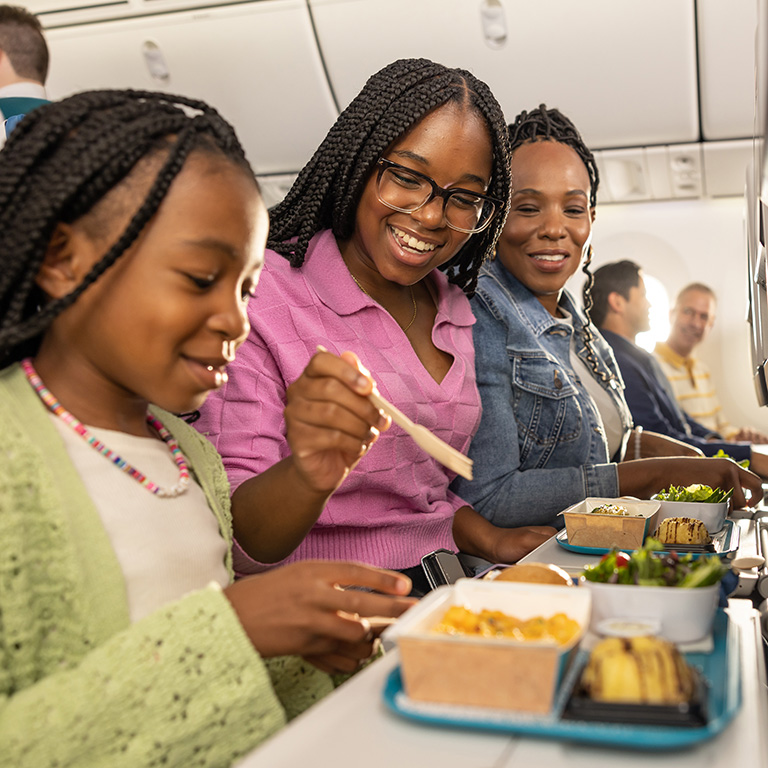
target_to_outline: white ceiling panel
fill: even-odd
[[[342,107],[358,92],[369,75],[400,57],[426,57],[450,66],[467,68],[490,85],[510,121],[521,109],[529,109],[541,103],[557,107],[571,117],[593,149],[695,141],[699,139],[694,0],[645,0],[641,3],[622,0],[586,0],[577,4],[568,0],[353,0],[309,0],[332,86]]]

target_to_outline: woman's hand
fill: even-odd
[[[243,579],[227,587],[224,591],[253,645],[261,656],[300,655],[328,673],[353,671],[374,653],[377,641],[376,634],[365,620],[366,616],[398,617],[417,601],[403,596],[411,590],[411,580],[401,574],[360,564],[331,561],[302,561]],[[341,588],[345,586],[365,587],[384,594]]]
[[[651,431],[643,430],[640,437],[641,458],[651,458],[667,456],[679,456],[700,457],[704,456],[703,452],[697,448],[674,438]],[[630,436],[625,460],[634,459],[634,447],[635,435],[634,430]]]
[[[454,540],[460,551],[486,559],[493,563],[512,564],[539,546],[556,533],[556,529],[548,526],[525,526],[513,528],[503,528],[495,526],[468,505],[457,510],[454,516],[453,531]]]
[[[391,421],[367,399],[375,384],[354,353],[346,351],[339,357],[323,350],[314,355],[300,377],[288,388],[285,414],[287,438],[292,454],[292,461],[300,478],[312,492],[327,493],[334,491],[377,438],[380,432],[389,428]]]
[[[744,488],[750,492],[749,503],[753,505],[762,500],[762,479],[756,474],[739,466],[735,461],[727,458],[702,458],[680,457],[674,458],[643,459],[623,462],[617,465],[619,480],[620,495],[631,495],[640,498],[647,498],[671,485],[684,486],[699,483],[727,490],[733,488],[732,502],[735,509],[747,506]]]

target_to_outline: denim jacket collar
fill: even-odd
[[[538,337],[558,326],[578,333],[584,326],[583,316],[568,292],[564,290],[558,303],[572,318],[573,325],[551,315],[538,300],[533,293],[508,271],[498,259],[493,259],[482,267],[480,276],[486,276],[498,284],[507,296],[517,311],[521,320]],[[478,293],[483,293],[488,300],[492,298],[484,289],[485,281],[481,280],[478,284]]]

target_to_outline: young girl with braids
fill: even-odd
[[[736,506],[745,504],[743,485],[760,498],[760,479],[728,459],[704,459],[687,445],[650,432],[631,431],[632,420],[622,393],[623,383],[609,346],[575,303],[564,285],[581,265],[588,276],[599,174],[593,157],[570,120],[555,109],[542,107],[520,114],[510,127],[512,188],[510,212],[496,249],[495,259],[482,268],[472,305],[477,320],[474,330],[477,378],[483,405],[482,421],[468,453],[475,463],[474,481],[456,480],[455,489],[493,523],[502,526],[556,524],[557,513],[588,496],[609,497],[628,495],[646,498],[670,484],[685,485],[696,482],[733,489]]]
[[[422,59],[397,61],[374,74],[338,119],[283,201],[272,211],[268,258],[250,314],[251,332],[225,384],[206,405],[197,427],[210,436],[223,458],[233,487],[233,514],[237,544],[251,557],[239,560],[242,571],[259,569],[261,564],[318,557],[354,559],[420,576],[420,557],[438,548],[458,550],[499,562],[514,562],[554,533],[553,528],[496,529],[447,488],[453,476],[395,426],[383,435],[348,476],[322,456],[287,456],[292,427],[283,420],[305,397],[293,383],[311,359],[310,370],[322,370],[336,358],[327,350],[353,349],[371,372],[383,397],[461,451],[466,451],[480,416],[471,333],[473,318],[465,292],[473,293],[481,261],[492,252],[505,217],[509,192],[509,163],[506,128],[500,108],[486,85],[470,74]],[[264,492],[262,485],[268,467],[291,476],[296,497],[315,498],[315,509],[294,506]],[[337,410],[338,431],[357,440],[365,427],[353,410]],[[307,477],[307,468],[322,462],[326,475],[322,484]],[[345,480],[324,508],[326,498]]]
[[[404,576],[350,563],[301,563],[232,584],[229,488],[221,462],[209,442],[172,414],[194,409],[227,378],[225,369],[248,330],[245,308],[263,263],[268,218],[253,174],[230,126],[204,104],[161,94],[107,91],[84,93],[34,111],[17,128],[0,155],[0,441],[0,753],[4,766],[227,766],[333,687],[324,671],[352,671],[374,651],[371,627],[361,615],[398,615],[409,606],[410,583]],[[303,393],[322,392],[331,405],[348,392],[367,428],[361,439],[346,438],[343,456],[362,455],[381,425],[379,412],[366,406],[372,382],[344,360],[328,355],[324,365],[299,379]],[[315,412],[311,428],[300,403],[286,417],[290,429],[298,418],[304,425],[291,438],[291,449],[302,453],[336,426]],[[337,585],[359,585],[375,593],[337,589]],[[284,485],[273,492],[289,497],[293,489]]]

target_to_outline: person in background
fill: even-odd
[[[221,461],[208,441],[174,414],[195,409],[226,377],[226,367],[247,333],[246,306],[261,270],[269,220],[255,178],[231,127],[202,102],[151,92],[84,92],[29,113],[0,152],[0,439],[3,459],[0,463],[0,750],[3,765],[16,767],[228,766],[334,687],[326,672],[351,672],[372,654],[376,645],[367,615],[398,616],[414,602],[404,597],[411,585],[404,576],[352,563],[299,563],[232,584],[229,487]],[[322,390],[333,403],[353,366],[332,359],[326,376],[304,382],[306,391]],[[315,425],[291,437],[291,449],[301,452],[336,425],[315,413]],[[365,439],[347,442],[348,453],[360,455],[369,447],[380,414],[372,408]],[[358,370],[351,385],[363,398],[373,384]],[[300,407],[286,417],[289,427],[305,415]],[[289,500],[294,489],[285,485],[273,492]],[[357,585],[377,593],[339,589],[337,585]]]
[[[510,127],[512,188],[510,211],[492,261],[482,267],[472,304],[476,319],[474,334],[477,378],[483,406],[482,420],[468,452],[475,463],[474,480],[456,479],[452,487],[490,521],[499,526],[559,524],[558,513],[589,496],[610,497],[629,495],[646,498],[672,483],[708,482],[733,488],[737,503],[744,504],[743,484],[754,494],[761,492],[759,478],[727,459],[702,459],[698,450],[648,431],[632,430],[632,419],[623,394],[623,384],[611,350],[564,286],[581,265],[587,275],[592,255],[591,241],[599,178],[595,160],[573,123],[557,110],[544,106],[520,113]]]
[[[45,87],[49,65],[49,53],[40,22],[34,14],[19,6],[0,5],[0,122],[4,127],[0,134],[0,148],[4,143],[6,137],[22,116],[39,106],[48,103]]]
[[[752,451],[750,443],[723,441],[719,435],[685,414],[678,404],[670,385],[655,357],[635,344],[636,334],[650,329],[649,311],[650,307],[640,266],[631,261],[623,260],[602,265],[595,273],[591,291],[592,307],[590,311],[592,319],[614,352],[625,384],[625,396],[635,423],[643,427],[682,441],[698,448],[707,456],[713,456],[721,450],[737,461],[748,459],[752,470],[763,477],[768,476],[768,454]]]
[[[355,351],[375,380],[381,394],[410,417],[464,453],[480,418],[471,329],[474,319],[465,293],[473,292],[481,263],[492,251],[506,214],[510,182],[507,130],[500,107],[486,85],[471,74],[419,58],[393,62],[371,77],[338,119],[285,198],[272,212],[267,263],[249,314],[251,332],[230,372],[228,382],[208,401],[196,426],[209,436],[224,459],[232,486],[235,538],[242,549],[239,567],[245,573],[279,562],[319,557],[352,559],[403,571],[413,579],[415,594],[429,589],[419,562],[423,556],[441,547],[497,562],[514,562],[555,533],[549,526],[498,530],[448,488],[453,476],[396,425],[382,435],[348,476],[320,443],[314,453],[288,456],[284,418],[303,397],[294,383],[301,370],[325,371],[342,348]],[[262,482],[272,472],[287,473],[297,496],[316,500],[315,508],[293,506],[262,491]],[[339,432],[358,435],[369,427],[358,420],[359,403],[336,413]]]
[[[666,341],[657,343],[653,353],[670,384],[679,404],[686,414],[700,424],[729,441],[747,441],[753,443],[768,443],[768,435],[758,430],[747,427],[738,428],[730,425],[724,414],[716,392],[709,368],[694,353],[695,349],[707,338],[714,324],[717,304],[715,295],[711,288],[701,283],[693,283],[680,290],[670,311],[670,332]]]

